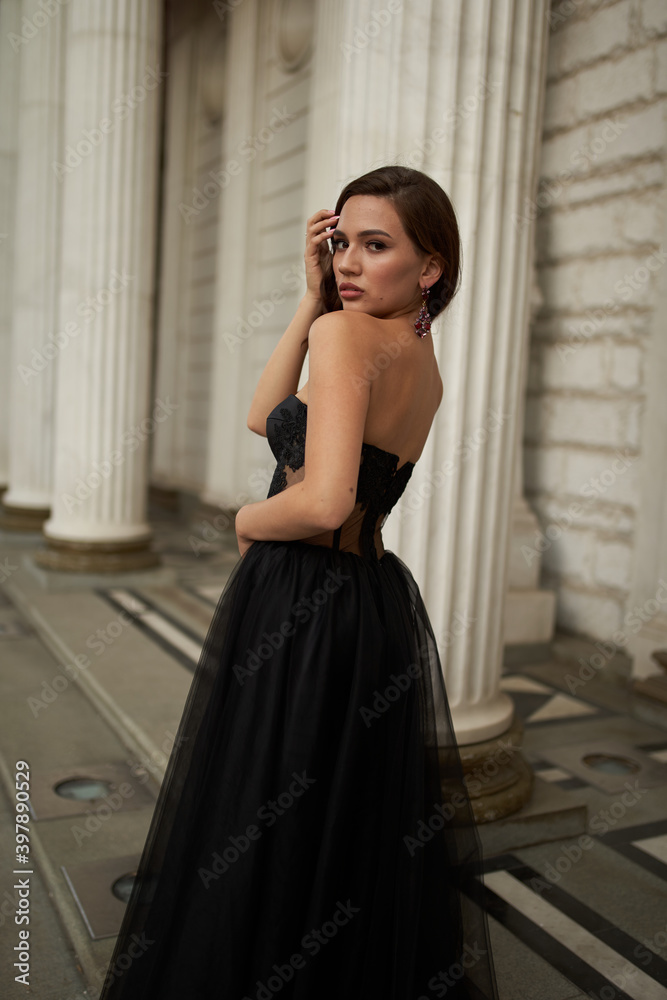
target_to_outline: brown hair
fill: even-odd
[[[418,252],[438,255],[444,266],[443,273],[431,287],[428,304],[429,315],[434,318],[447,307],[458,290],[461,276],[461,243],[457,219],[449,197],[436,181],[424,173],[415,169],[398,165],[387,165],[371,171],[348,183],[339,196],[334,212],[339,215],[347,199],[356,195],[373,195],[388,198],[392,203],[409,238]],[[326,313],[344,308],[337,288],[332,262],[333,254],[324,256],[322,267],[325,275],[319,288]]]

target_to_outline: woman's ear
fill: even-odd
[[[435,254],[429,257],[425,264],[421,277],[427,280],[429,286],[435,283],[444,272],[444,261],[439,255]]]

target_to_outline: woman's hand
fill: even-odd
[[[328,210],[319,210],[307,220],[306,247],[304,256],[307,287],[307,293],[315,298],[320,299],[320,285],[324,275],[322,263],[330,253],[326,242],[334,228],[339,216]]]

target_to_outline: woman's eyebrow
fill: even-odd
[[[358,232],[356,236],[361,237],[378,234],[386,236],[391,239],[394,238],[388,233],[379,229],[367,229]],[[345,233],[336,227],[332,236],[339,236],[345,238]]]

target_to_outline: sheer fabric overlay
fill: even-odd
[[[498,1000],[482,896],[480,847],[460,766],[435,638],[417,585],[408,567],[390,550],[377,557],[378,521],[398,499],[410,473],[396,468],[396,457],[376,448],[371,471],[363,445],[352,547],[340,546],[350,534],[343,525],[331,541],[256,541],[235,565],[215,610],[193,679],[146,841],[135,883],[102,991],[101,1000],[223,998],[230,1000],[369,998],[425,1000],[441,997]],[[303,463],[306,405],[291,395],[270,416],[266,429],[278,464],[269,495],[286,488]]]

